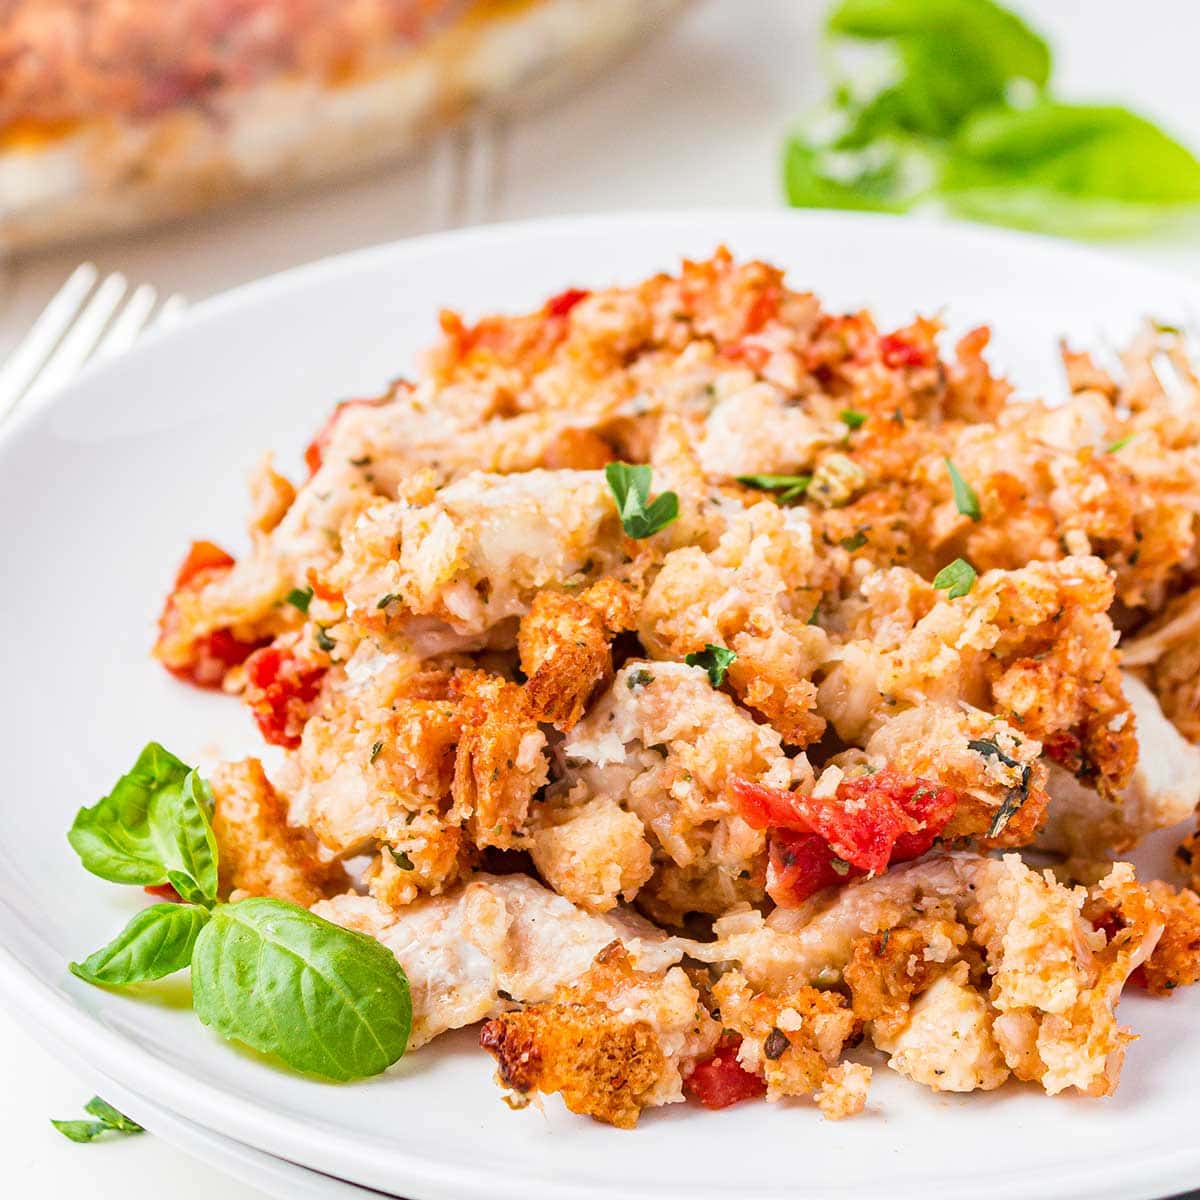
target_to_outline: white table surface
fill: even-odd
[[[515,124],[481,119],[433,148],[424,158],[381,176],[168,227],[139,237],[56,252],[0,266],[0,355],[13,344],[73,266],[83,258],[195,300],[271,272],[356,247],[468,223],[590,211],[717,206],[772,206],[781,203],[778,163],[782,139],[791,119],[822,92],[814,37],[825,0],[698,0],[679,22],[583,91]],[[261,1194],[147,1135],[101,1145],[76,1146],[55,1133],[47,1118],[77,1116],[92,1091],[69,1066],[60,1064],[0,1010],[0,1054],[6,1085],[0,1091],[0,1149],[5,1195],[23,1198],[113,1200],[261,1200]],[[1200,40],[1200,5],[1184,0],[1026,0],[1019,4],[1053,40],[1059,91],[1073,98],[1128,100],[1200,147],[1200,91],[1195,78],[1195,48]],[[1180,239],[1125,244],[1117,252],[1200,273],[1199,232]]]

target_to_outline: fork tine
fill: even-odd
[[[98,269],[91,262],[79,265],[43,310],[28,333],[0,369],[0,422],[8,415],[25,393],[54,348],[60,340],[91,290],[98,276]]]
[[[172,293],[166,299],[152,324],[152,328],[166,328],[178,320],[187,306],[186,298],[178,293]]]
[[[146,323],[157,301],[157,291],[151,284],[141,284],[133,291],[124,307],[116,316],[96,351],[96,358],[107,358],[123,352],[131,345]]]
[[[39,403],[73,377],[83,365],[99,340],[114,310],[119,303],[126,289],[126,279],[122,274],[114,272],[106,277],[55,352],[26,396],[26,403]]]

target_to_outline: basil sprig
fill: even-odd
[[[1118,236],[1140,231],[1186,207],[1200,205],[1200,160],[1147,119],[1122,107],[1064,103],[1051,92],[1052,55],[1043,39],[1017,16],[992,0],[839,0],[827,19],[831,35],[855,43],[857,70],[836,84],[828,105],[790,139],[785,158],[785,186],[792,205],[903,212],[930,200],[961,217],[1079,237]],[[874,45],[888,68],[877,72],[860,69],[863,48]],[[875,76],[883,81],[876,90],[864,90],[860,81]]]
[[[652,474],[650,466],[611,462],[605,468],[606,480],[613,495],[625,533],[631,538],[639,540],[647,538],[660,531],[677,519],[679,512],[678,495],[671,491],[661,493],[653,502],[648,501]]]
[[[212,809],[212,792],[196,772],[153,741],[146,746],[129,772],[120,778],[112,791],[91,808],[80,809],[67,836],[88,871],[112,882],[149,886],[180,881],[187,890],[211,900],[217,896],[216,847],[209,821]]]
[[[94,1096],[85,1106],[85,1111],[91,1116],[92,1120],[51,1120],[51,1124],[66,1137],[77,1143],[90,1143],[108,1132],[127,1136],[144,1132],[144,1128],[98,1096]]]
[[[69,969],[91,984],[119,987],[153,981],[190,966],[194,1010],[201,1021],[227,1038],[273,1056],[296,1071],[342,1082],[381,1072],[405,1054],[411,1026],[411,999],[406,975],[393,953],[373,938],[339,927],[288,901],[254,897],[230,904],[218,902],[218,849],[211,823],[212,791],[198,773],[153,742],[107,797],[78,814],[68,837],[86,868],[104,879],[147,885],[171,882],[182,902],[160,903],[137,912],[113,941]]]

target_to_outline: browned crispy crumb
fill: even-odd
[[[305,907],[346,887],[347,875],[339,863],[324,863],[318,858],[312,834],[288,824],[286,803],[270,784],[258,759],[220,764],[209,776],[214,796],[213,828],[219,849],[221,895],[227,896],[234,892],[283,898]]]
[[[1163,881],[1152,881],[1146,886],[1165,923],[1162,935],[1150,958],[1143,964],[1136,979],[1155,995],[1169,995],[1179,987],[1194,984],[1200,980],[1200,897],[1190,888],[1175,889]]]

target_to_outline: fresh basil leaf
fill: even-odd
[[[946,590],[949,599],[961,598],[971,591],[977,579],[977,572],[965,559],[958,558],[941,569],[935,576],[932,582],[935,589]]]
[[[135,914],[117,937],[82,962],[69,964],[71,972],[88,983],[120,986],[162,978],[189,965],[196,940],[208,917],[207,909],[189,904],[161,903],[142,910]]]
[[[88,1143],[105,1133],[113,1131],[105,1123],[98,1121],[74,1120],[59,1120],[51,1119],[51,1125],[71,1141],[78,1143]]]
[[[963,478],[951,460],[946,458],[945,463],[951,478],[953,496],[958,512],[976,522],[981,521],[981,511],[977,493]]]
[[[168,879],[183,898],[214,902],[218,894],[218,848],[211,821],[214,804],[211,788],[194,768],[185,778],[175,811],[176,833],[176,860],[178,867],[168,872]],[[200,895],[187,886],[186,880],[194,881]],[[180,886],[180,873],[185,877],[184,887]]]
[[[105,1133],[129,1135],[145,1132],[141,1126],[98,1097],[93,1097],[85,1107],[85,1111],[98,1119],[92,1120],[51,1120],[51,1124],[62,1134],[77,1143],[89,1143]]]
[[[649,492],[651,481],[651,467],[644,465],[631,465],[614,461],[605,467],[605,476],[614,497],[624,531],[629,537],[639,540],[652,536],[677,519],[679,510],[677,494],[670,491],[660,494],[653,502],[649,502]]]
[[[685,663],[690,666],[698,666],[705,670],[713,687],[718,688],[723,684],[728,667],[737,659],[736,653],[724,647],[709,643],[703,651],[690,653],[685,656]]]
[[[67,836],[86,869],[106,880],[124,884],[153,885],[167,882],[168,865],[176,865],[174,813],[190,768],[155,742],[146,746],[131,770],[118,781],[112,792],[92,807],[80,809]]]
[[[192,959],[193,1006],[200,1020],[225,1037],[275,1056],[297,1071],[341,1081],[377,1074],[402,1057],[407,1045],[411,1024],[411,1000],[406,976],[392,952],[369,936],[343,929],[295,905],[277,899],[250,898],[235,904],[218,906],[198,937]]]
[[[924,157],[895,144],[881,141],[861,150],[845,149],[811,140],[798,131],[787,142],[784,160],[784,183],[788,201],[793,207],[838,209],[900,213],[907,210],[928,191],[923,176]]]
[[[1084,236],[1112,236],[1144,230],[1172,211],[1200,203],[1200,162],[1192,153],[1148,121],[1121,107],[1074,105],[1045,101],[1026,109],[998,108],[979,113],[966,123],[955,138],[939,184],[947,204],[961,215],[1024,228]]]
[[[1047,43],[1016,15],[990,0],[842,0],[828,17],[828,28],[834,35],[889,43],[895,54],[899,76],[865,106],[858,122],[876,135],[889,127],[932,137],[947,137],[969,113],[983,106],[1002,102],[1014,80],[1025,80],[1040,89],[1050,80],[1051,58]]]
[[[144,1128],[98,1096],[94,1096],[85,1106],[85,1111],[105,1123],[110,1130],[127,1133],[133,1133],[144,1132]]]
[[[303,589],[295,588],[291,589],[285,598],[287,603],[298,609],[302,613],[307,614],[314,593],[312,586]]]

